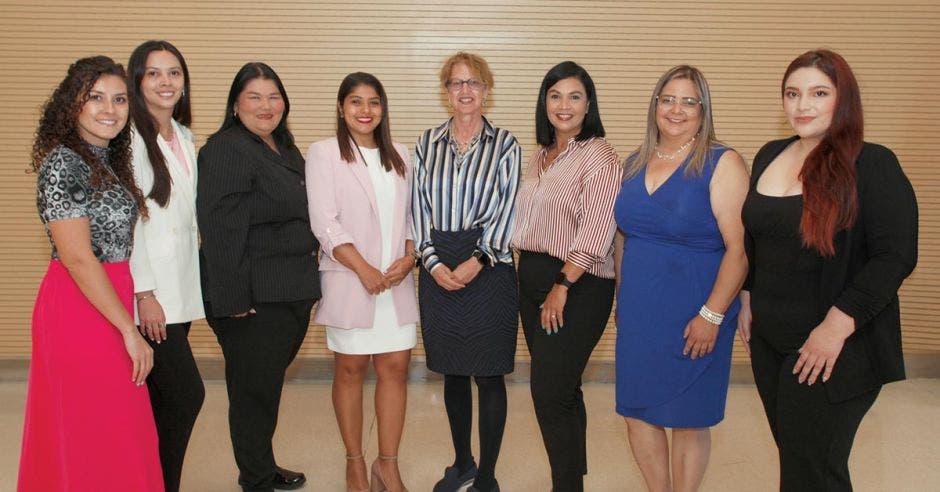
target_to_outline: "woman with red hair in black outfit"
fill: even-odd
[[[917,207],[914,193],[895,156],[888,148],[863,141],[863,118],[858,83],[843,57],[829,50],[815,50],[797,57],[785,72],[782,84],[783,108],[796,136],[767,143],[754,158],[750,190],[744,206],[745,241],[750,268],[741,296],[740,334],[750,353],[755,380],[780,454],[780,491],[851,490],[847,459],[860,422],[875,400],[883,384],[904,378],[897,289],[917,264]]]

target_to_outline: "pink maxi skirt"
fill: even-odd
[[[137,387],[131,380],[132,363],[126,351],[121,334],[84,296],[63,265],[53,259],[40,286],[32,317],[32,349],[18,485],[19,492],[47,492],[51,491],[90,492],[121,491],[160,492],[164,490],[158,451],[158,440],[146,385]],[[127,262],[101,264],[127,310],[132,310],[133,284]]]

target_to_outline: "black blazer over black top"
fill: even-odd
[[[853,227],[837,233],[834,240],[835,256],[825,259],[820,278],[820,292],[825,298],[818,303],[818,320],[822,320],[832,305],[854,318],[856,330],[847,340],[833,370],[831,377],[825,384],[829,400],[833,403],[846,400],[887,383],[904,379],[905,373],[901,344],[899,299],[897,293],[902,282],[913,270],[917,262],[918,212],[914,191],[892,151],[878,144],[865,143],[857,161],[858,217]],[[753,190],[763,171],[785,148],[799,137],[769,142],[759,151],[754,160],[750,185]],[[745,243],[749,265],[754,265],[756,252],[753,239],[746,230]],[[744,289],[749,290],[752,280],[753,269],[745,282]]]
[[[230,316],[245,312],[257,303],[320,299],[317,257],[319,244],[310,228],[305,181],[304,158],[296,146],[279,149],[280,154],[272,150],[256,135],[239,125],[213,135],[202,148],[198,156],[197,217],[202,239],[203,275],[203,295],[213,317]]]

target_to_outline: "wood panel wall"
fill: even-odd
[[[488,59],[496,77],[487,117],[514,132],[524,146],[526,160],[535,149],[533,115],[539,83],[546,70],[559,61],[573,59],[588,69],[598,86],[600,109],[610,142],[624,156],[638,144],[643,135],[650,92],[659,75],[674,64],[692,63],[704,71],[711,85],[718,136],[750,160],[763,142],[790,134],[780,106],[779,80],[789,60],[809,49],[826,46],[843,54],[852,65],[861,84],[866,114],[866,138],[893,148],[913,183],[921,206],[920,265],[902,289],[905,351],[940,354],[940,315],[934,307],[940,298],[940,168],[934,163],[940,152],[936,120],[940,107],[936,86],[940,76],[940,6],[935,0],[890,1],[862,0],[766,2],[762,1],[520,1],[422,2],[405,0],[337,2],[227,0],[145,2],[124,0],[11,2],[0,0],[0,79],[5,101],[0,127],[0,347],[0,357],[29,357],[29,319],[36,290],[48,260],[49,247],[35,209],[35,175],[24,172],[40,107],[75,58],[103,53],[125,63],[134,46],[146,39],[169,39],[183,51],[191,71],[197,146],[220,125],[230,79],[244,62],[258,60],[271,64],[283,78],[292,104],[290,123],[301,149],[333,133],[335,91],[344,74],[361,70],[376,74],[387,87],[394,138],[411,147],[421,131],[447,118],[436,76],[443,59],[458,50],[474,51]],[[220,357],[220,350],[206,325],[198,322],[190,338],[197,357]],[[327,357],[322,328],[312,326],[300,357]],[[594,354],[595,361],[613,360],[615,332],[612,325]],[[528,357],[521,336],[519,358]],[[736,346],[735,360],[746,360]]]

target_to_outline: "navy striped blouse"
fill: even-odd
[[[492,262],[512,263],[512,254],[509,246],[515,213],[515,198],[519,186],[522,154],[522,150],[516,139],[509,131],[493,127],[484,117],[484,126],[478,143],[460,161],[456,161],[455,146],[451,145],[450,120],[438,127],[426,130],[419,139],[415,149],[414,182],[412,200],[416,248],[421,252],[424,265],[429,271],[440,263],[430,236],[431,229],[452,232],[482,227],[483,232],[477,246]]]

